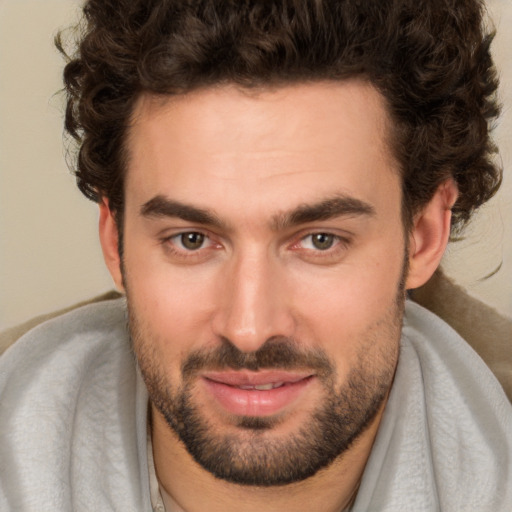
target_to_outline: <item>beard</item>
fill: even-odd
[[[135,311],[131,308],[128,294],[129,324],[135,352],[151,401],[197,463],[216,477],[236,484],[258,486],[273,486],[289,484],[309,478],[344,454],[375,419],[389,392],[396,368],[404,305],[404,294],[402,283],[397,297],[384,316],[366,329],[358,343],[357,362],[341,384],[337,383],[336,367],[322,349],[303,349],[307,344],[283,337],[272,337],[254,353],[243,353],[227,339],[221,339],[219,347],[191,352],[181,364],[180,386],[171,386],[171,381],[151,340],[149,329],[142,327]],[[284,435],[277,430],[283,419],[278,416],[262,417],[246,416],[231,418],[233,428],[221,430],[212,423],[201,410],[201,396],[196,386],[199,373],[227,369],[256,371],[262,369],[311,370],[321,385],[323,399],[309,414],[306,420],[291,433]]]

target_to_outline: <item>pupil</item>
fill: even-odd
[[[322,250],[326,250],[332,247],[334,239],[333,235],[322,233],[317,234],[313,235],[313,245],[318,249]]]
[[[204,235],[200,233],[196,233],[192,232],[193,233],[187,233],[182,236],[182,243],[185,248],[193,250],[201,247],[204,241]]]

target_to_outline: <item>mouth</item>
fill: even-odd
[[[202,380],[210,396],[217,405],[226,412],[238,416],[266,417],[279,413],[290,407],[300,399],[311,385],[315,378],[313,374],[304,372],[269,371],[265,370],[257,372],[241,371],[209,372],[202,375]]]

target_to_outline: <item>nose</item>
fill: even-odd
[[[295,324],[291,308],[291,297],[285,284],[286,278],[284,270],[267,255],[245,255],[237,258],[228,265],[221,278],[220,291],[212,326],[216,336],[223,337],[227,339],[240,350],[244,352],[253,352],[257,350],[271,337],[280,336],[290,337],[294,335]]]

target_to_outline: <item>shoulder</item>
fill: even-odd
[[[426,386],[430,383],[441,388],[447,380],[451,381],[451,385],[460,388],[461,395],[468,394],[475,396],[480,390],[485,389],[485,393],[491,392],[498,397],[506,397],[501,385],[479,353],[458,334],[456,330],[442,319],[430,311],[411,301],[407,301],[402,334],[403,344],[413,349],[423,369],[422,377]]]
[[[8,329],[0,333],[0,356],[14,343],[25,334],[37,326],[55,318],[60,317],[83,306],[96,303],[107,303],[103,301],[108,301],[121,298],[121,296],[118,292],[110,291],[106,293],[85,301],[80,302],[63,309],[52,312],[48,314],[37,316],[21,324]]]
[[[414,386],[422,390],[417,393],[416,402],[422,402],[425,411],[424,415],[428,420],[428,430],[432,445],[445,449],[465,445],[477,450],[484,459],[509,468],[512,460],[512,407],[500,383],[477,353],[447,324],[433,313],[414,303],[408,301],[402,336],[402,348],[399,370],[407,378],[398,379],[402,384],[402,392],[409,393]],[[449,467],[451,463],[440,454],[439,460],[441,465]],[[467,471],[474,471],[480,457],[476,457],[475,462]]]
[[[27,494],[37,495],[40,510],[70,510],[70,504],[88,503],[89,509],[109,510],[114,496],[119,510],[146,510],[148,501],[146,488],[147,468],[145,464],[146,444],[147,393],[137,369],[128,333],[124,298],[84,305],[39,324],[28,331],[6,350],[0,359],[0,393],[2,400],[0,410],[0,460],[12,470],[0,492],[0,509],[25,510]]]
[[[38,395],[40,386],[57,389],[65,382],[79,387],[84,383],[84,379],[102,378],[110,370],[116,372],[121,365],[127,372],[133,365],[127,328],[124,299],[118,299],[84,305],[40,323],[25,333],[5,350],[0,359],[0,391],[4,405],[11,400],[14,405],[22,393]]]
[[[510,401],[512,401],[512,319],[504,316],[491,307],[472,297],[463,289],[454,283],[438,270],[426,285],[412,292],[412,300],[419,304],[440,318],[455,330],[478,354],[498,379]]]
[[[407,300],[400,355],[394,381],[363,478],[354,510],[450,510],[509,511],[512,495],[508,477],[512,468],[512,408],[499,383],[477,353],[447,324],[434,314],[415,303]]]
[[[81,371],[85,370],[84,365],[94,367],[103,359],[111,358],[113,352],[125,353],[130,351],[129,340],[126,324],[126,316],[124,300],[119,299],[87,304],[44,320],[31,328],[12,343],[14,336],[7,340],[7,348],[0,359],[0,389],[5,393],[10,388],[16,389],[16,386],[22,386],[27,382],[26,377],[32,371],[43,372],[49,376],[66,368],[80,367]]]

